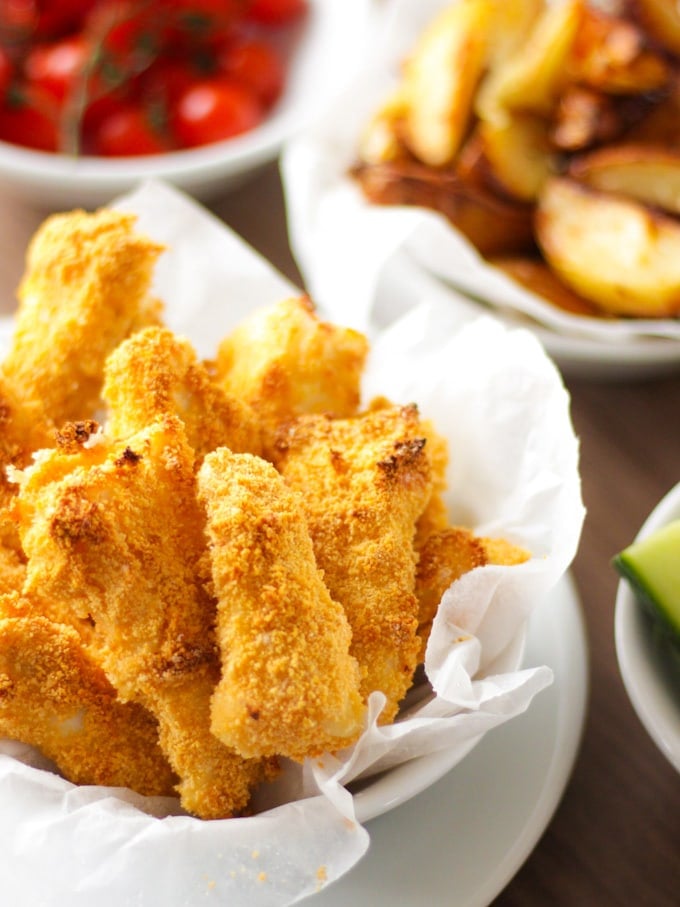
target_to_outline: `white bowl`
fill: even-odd
[[[202,200],[227,192],[258,168],[276,157],[283,143],[297,132],[339,92],[360,62],[364,43],[368,36],[373,7],[372,0],[345,0],[341,3],[309,0],[310,10],[304,22],[290,38],[294,42],[284,95],[266,120],[258,127],[243,135],[196,149],[116,159],[85,156],[79,158],[31,150],[0,141],[0,191],[29,201],[45,208],[99,205],[149,179],[163,179]]]
[[[666,638],[660,636],[652,620],[635,596],[630,586],[625,580],[621,580],[618,587],[615,617],[615,639],[619,666],[627,692],[641,721],[655,743],[680,773],[680,658]],[[638,539],[646,537],[659,528],[680,517],[680,482],[661,500],[640,529]]]

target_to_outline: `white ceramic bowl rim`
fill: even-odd
[[[653,623],[626,581],[620,580],[617,591],[615,621],[615,641],[620,670],[628,694],[637,714],[650,736],[674,767],[680,773],[680,673],[670,648],[655,632]],[[675,519],[680,519],[680,482],[665,495],[646,520],[636,538],[641,539]]]

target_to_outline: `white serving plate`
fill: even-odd
[[[388,814],[369,822],[371,846],[363,860],[347,875],[307,902],[315,907],[345,907],[350,904],[378,907],[413,907],[416,903],[433,907],[486,907],[501,892],[531,853],[550,822],[567,785],[580,744],[588,693],[587,640],[577,592],[568,574],[531,616],[523,661],[524,665],[548,664],[556,674],[554,684],[539,694],[524,714],[488,733],[471,754],[432,786]]]

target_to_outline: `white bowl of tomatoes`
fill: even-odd
[[[146,179],[163,179],[204,201],[225,192],[277,155],[282,145],[339,92],[361,60],[371,21],[372,0],[195,0],[23,0],[19,3],[0,4],[0,190],[46,207],[97,206]]]

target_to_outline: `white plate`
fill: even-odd
[[[680,659],[672,650],[667,641],[659,636],[651,619],[637,600],[628,583],[621,579],[617,592],[615,618],[615,641],[620,670],[629,697],[642,723],[656,744],[676,769],[680,772]],[[652,512],[639,531],[638,538],[642,538],[674,519],[680,519],[680,484],[677,484],[662,500]]]
[[[416,903],[436,907],[485,907],[496,897],[526,860],[550,821],[561,798],[572,769],[581,739],[588,687],[586,636],[576,590],[568,575],[531,617],[524,661],[525,665],[548,664],[555,672],[555,683],[536,697],[525,714],[488,733],[469,756],[434,785],[395,810],[368,823],[372,843],[368,854],[350,873],[308,902],[316,907],[345,907],[349,904],[369,907],[413,907]]]

